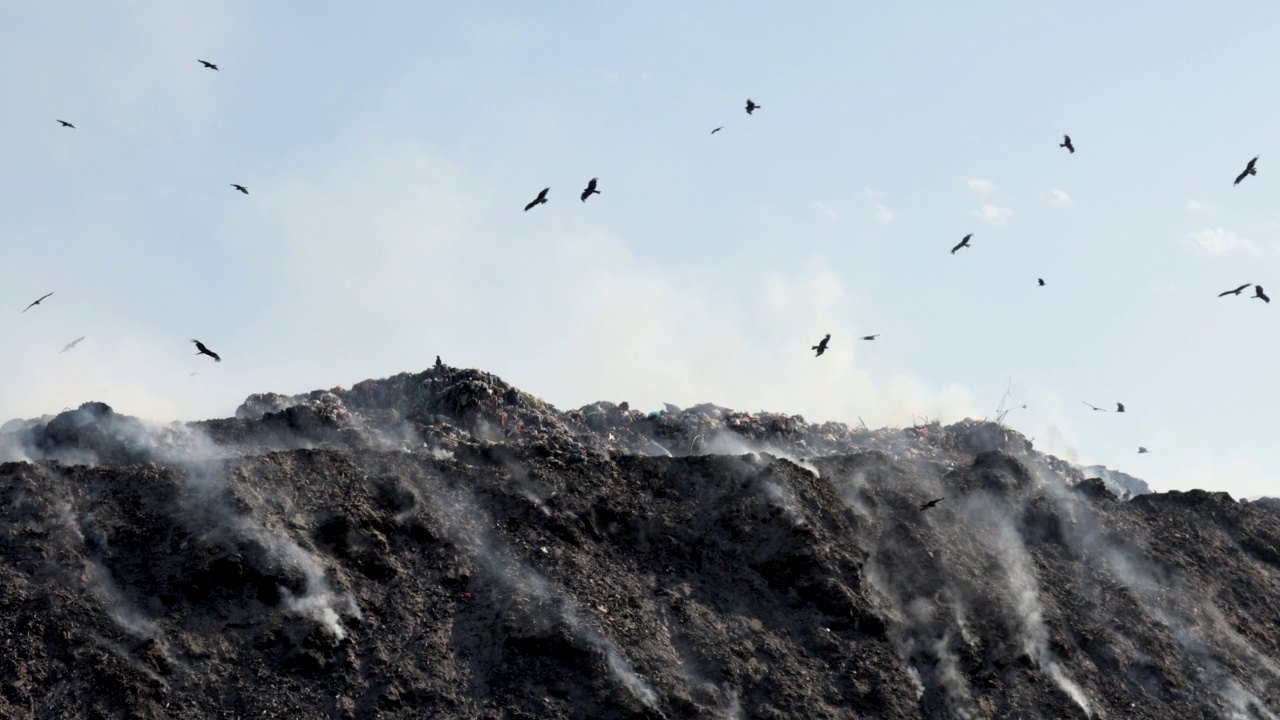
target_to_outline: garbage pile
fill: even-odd
[[[756,451],[801,460],[875,449],[903,462],[966,463],[982,453],[1000,451],[1032,467],[1058,474],[1072,484],[1098,476],[1116,496],[1129,497],[1151,491],[1142,480],[1101,468],[1082,469],[1035,450],[1031,442],[1013,429],[991,421],[967,419],[944,426],[935,420],[905,428],[870,429],[836,422],[810,423],[802,416],[771,412],[745,412],[706,403],[684,409],[667,403],[661,410],[639,410],[626,403],[600,401],[565,412],[487,372],[440,364],[421,372],[363,381],[348,389],[340,387],[301,394],[260,393],[249,396],[235,411],[235,417],[192,423],[220,446],[262,451],[307,446],[361,447],[435,453],[478,452],[497,442],[547,460],[554,467],[627,456],[733,455]],[[50,419],[9,423],[0,435],[10,445],[34,449],[34,454],[74,461],[80,447],[93,456],[124,462],[147,460],[146,446],[157,441],[154,428],[147,437],[138,421],[117,416],[101,402],[88,404]],[[5,456],[22,457],[20,452],[5,452]]]

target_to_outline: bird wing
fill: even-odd
[[[526,212],[534,207],[540,203],[536,200],[532,201],[525,206],[524,209]]]
[[[1256,156],[1249,161],[1246,168],[1246,172],[1254,170],[1256,163],[1260,156]]]
[[[545,188],[538,194],[537,199],[540,200],[545,200],[550,188]]]
[[[1247,170],[1238,175],[1233,184],[1236,185],[1240,184],[1249,174],[1248,170]]]
[[[592,178],[589,182],[587,186],[587,191],[595,191],[597,186],[598,178]]]

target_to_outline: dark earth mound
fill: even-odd
[[[42,420],[7,423],[0,443],[0,533],[0,716],[8,718],[862,718],[1271,718],[1280,708],[1280,515],[1273,502],[1239,503],[1219,492],[1136,494],[1138,479],[1089,473],[1041,453],[1015,431],[985,421],[873,431],[772,413],[747,414],[709,405],[651,413],[603,402],[565,413],[485,372],[442,367],[298,397],[254,395],[229,419],[162,426],[122,416],[98,402]]]

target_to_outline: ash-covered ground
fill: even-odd
[[[441,367],[298,397],[253,395],[232,418],[171,426],[144,423],[99,404],[0,428],[0,536],[0,716],[8,718],[949,718],[1276,718],[1280,705],[1280,509],[1275,501],[1241,503],[1220,492],[1148,493],[1141,481],[1118,472],[1079,468],[1042,454],[1016,432],[986,421],[875,431],[772,413],[748,414],[708,405],[649,412],[603,402],[565,413],[485,372]]]

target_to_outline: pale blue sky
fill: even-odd
[[[252,391],[297,392],[426,368],[435,358],[492,371],[564,408],[604,399],[657,408],[662,401],[803,413],[809,419],[892,424],[993,414],[1009,381],[1018,405],[1008,420],[1042,447],[1075,461],[1119,467],[1160,489],[1206,487],[1239,495],[1279,494],[1280,454],[1274,448],[1279,305],[1215,294],[1249,281],[1280,294],[1280,97],[1275,92],[1280,5],[1258,2],[1227,5],[996,2],[887,4],[731,2],[618,4],[313,3],[308,6],[239,2],[27,3],[6,7],[0,27],[0,233],[9,317],[0,312],[1,417],[33,416],[94,399],[157,421],[228,415]],[[221,365],[193,355],[193,336],[225,356]],[[1230,181],[1258,153],[1260,173],[1234,188]],[[1127,403],[1126,415],[1093,413],[1081,403]],[[832,351],[816,361],[807,348],[830,331]],[[576,196],[593,175],[603,193],[583,205]],[[525,214],[521,209],[545,185],[552,201]],[[947,250],[971,231],[974,245],[952,256]],[[24,315],[20,308],[49,290],[57,294]],[[1075,156],[1056,146],[1064,132],[1073,135]],[[763,107],[748,118],[746,97]],[[82,334],[80,348],[56,352]]]

